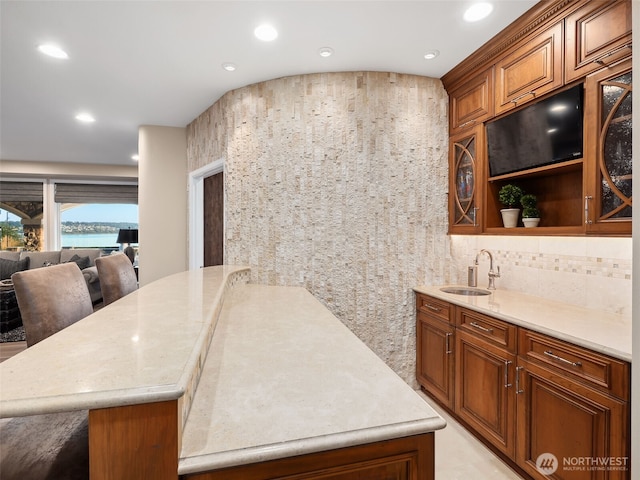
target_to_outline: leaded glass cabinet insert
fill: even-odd
[[[618,219],[630,219],[632,215],[632,85],[632,72],[627,73],[602,82],[600,93],[602,100],[601,125],[598,158],[598,166],[600,178],[600,205],[599,220]]]
[[[474,128],[472,131],[451,139],[450,150],[450,167],[452,171],[450,189],[450,213],[451,217],[450,228],[452,232],[459,230],[473,230],[480,228],[479,210],[478,200],[479,196],[478,187],[480,183],[477,176],[478,170],[478,155],[481,148],[479,141],[481,128]]]

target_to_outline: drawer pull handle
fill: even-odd
[[[633,44],[630,43],[623,45],[616,48],[610,52],[607,53],[593,60],[592,63],[596,63],[600,65],[601,66],[608,66],[604,59],[614,55],[627,48],[632,49],[632,45]]]
[[[462,128],[466,126],[471,125],[477,122],[475,121],[477,120],[473,119],[459,125],[458,128]]]
[[[536,94],[535,91],[529,91],[509,101],[515,105],[517,105],[518,101],[523,98],[527,96],[532,95],[535,99]]]
[[[505,359],[504,364],[504,387],[507,388],[511,387],[513,385],[512,384],[508,382],[508,375],[509,365],[513,362],[511,361],[506,361]]]
[[[520,386],[520,371],[524,369],[524,367],[518,366],[516,368],[516,394],[519,394],[524,393],[524,389],[521,389]]]
[[[493,329],[484,327],[481,325],[475,322],[470,322],[470,324],[471,326],[484,332],[491,333],[493,333]]]
[[[451,354],[452,352],[450,348],[450,338],[452,335],[452,333],[448,332],[447,334],[446,332],[445,339],[446,344],[445,347],[445,353],[447,354]]]
[[[429,304],[424,304],[424,306],[430,310],[434,311],[435,312],[440,312],[441,310],[440,308],[433,306]]]
[[[546,350],[545,352],[544,350],[544,354],[554,359],[555,360],[568,364],[575,367],[581,367],[583,363],[579,362],[574,362],[561,357],[554,354],[550,351]]]

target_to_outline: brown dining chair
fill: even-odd
[[[122,253],[118,253],[112,255],[96,258],[95,262],[100,282],[104,306],[110,304],[134,291],[138,288],[135,270],[131,262],[127,256]]]
[[[25,331],[27,346],[31,346],[87,316],[93,312],[92,302],[84,276],[76,263],[72,262],[63,264],[33,269],[14,273],[11,278],[13,283],[17,301]]]

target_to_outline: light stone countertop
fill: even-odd
[[[248,275],[249,269],[245,267],[224,266],[179,273],[156,281],[122,298],[0,364],[0,418],[129,405],[176,399],[182,397],[193,382],[193,376],[211,337],[225,293],[234,279]]]
[[[298,287],[275,287],[247,285],[234,289],[224,303],[189,416],[183,432],[179,474],[193,473],[425,433],[443,428],[446,422],[379,358],[305,289]]]
[[[419,286],[414,288],[415,292],[423,293],[517,325],[564,340],[625,361],[631,362],[632,339],[631,334],[632,325],[631,318],[606,312],[576,306],[507,290],[493,290],[490,296],[466,296],[442,292],[442,286]]]

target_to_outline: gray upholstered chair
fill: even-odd
[[[103,299],[103,302],[105,306],[138,289],[136,274],[133,265],[127,256],[121,253],[111,255],[97,258],[95,262],[98,271]]]
[[[25,331],[27,346],[31,346],[85,317],[93,312],[92,303],[85,279],[76,262],[62,264],[14,273],[11,278],[13,283],[17,301]]]

